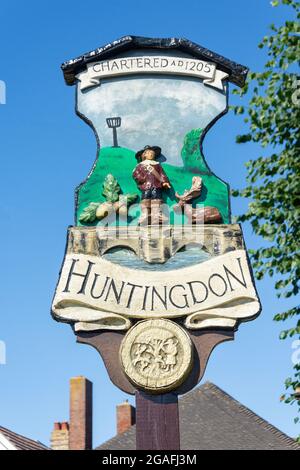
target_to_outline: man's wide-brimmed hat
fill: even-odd
[[[135,155],[136,159],[139,161],[141,161],[143,152],[146,150],[150,150],[154,151],[155,155],[155,158],[159,157],[161,154],[161,148],[157,146],[152,146],[146,145],[143,149],[138,151]]]

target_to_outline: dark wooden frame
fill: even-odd
[[[197,385],[203,376],[210,354],[217,345],[234,339],[234,330],[228,329],[186,330],[191,339],[193,346],[193,368],[186,381],[170,393],[160,394],[152,394],[135,388],[126,377],[121,367],[119,359],[119,349],[125,332],[107,331],[103,330],[98,332],[77,332],[77,342],[90,345],[96,349],[101,356],[111,380],[121,390],[136,397],[136,448],[140,450],[180,450],[179,414],[178,405],[178,396],[187,393]]]

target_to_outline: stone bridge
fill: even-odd
[[[173,226],[169,225],[140,227],[132,226],[124,227],[85,227],[81,226],[75,227],[69,227],[67,247],[67,252],[88,254],[95,255],[103,255],[112,249],[117,247],[121,247],[132,250],[138,257],[150,263],[164,263],[177,252],[184,249],[187,245],[194,245],[214,256],[220,255],[233,250],[244,248],[243,236],[239,224],[231,224],[227,225],[221,224],[215,225],[191,225]]]

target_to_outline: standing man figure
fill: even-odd
[[[141,201],[141,215],[139,221],[140,225],[154,224],[158,224],[162,223],[166,220],[161,211],[162,199],[162,190],[171,188],[169,180],[161,165],[155,160],[161,155],[161,148],[157,146],[148,146],[148,145],[136,153],[136,158],[139,163],[134,169],[133,176],[139,188],[142,192]]]

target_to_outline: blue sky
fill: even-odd
[[[84,375],[94,382],[94,445],[98,444],[115,434],[115,405],[128,397],[111,384],[101,360],[94,349],[77,343],[70,327],[53,321],[50,315],[50,306],[64,251],[67,226],[73,223],[74,187],[86,177],[95,158],[96,144],[92,130],[74,114],[75,89],[64,84],[60,63],[127,34],[157,37],[180,36],[186,37],[254,70],[261,69],[265,59],[264,52],[257,48],[258,41],[267,33],[269,23],[280,23],[288,15],[288,7],[272,8],[268,0],[166,1],[162,0],[114,2],[90,1],[79,3],[69,1],[21,2],[2,0],[0,10],[0,42],[1,54],[0,79],[5,81],[7,88],[7,105],[0,105],[0,144],[1,166],[0,205],[1,223],[1,289],[0,340],[5,341],[7,350],[7,365],[0,365],[0,425],[47,443],[54,421],[68,420],[68,383],[71,376]],[[257,413],[293,437],[299,432],[293,422],[295,410],[279,402],[284,380],[291,370],[292,340],[282,342],[277,339],[282,326],[272,322],[273,315],[292,304],[276,298],[272,281],[267,279],[257,284],[264,310],[256,321],[242,325],[236,335],[235,341],[218,346],[211,357],[204,379],[212,381]],[[212,170],[234,188],[245,184],[245,161],[259,155],[260,149],[252,145],[235,145],[235,135],[243,130],[243,120],[230,113],[221,119],[207,135],[204,145],[205,156]],[[244,234],[248,248],[259,246],[261,242],[245,225]],[[232,214],[238,214],[246,208],[246,201],[233,199]],[[237,102],[238,98],[232,97],[231,102]]]

